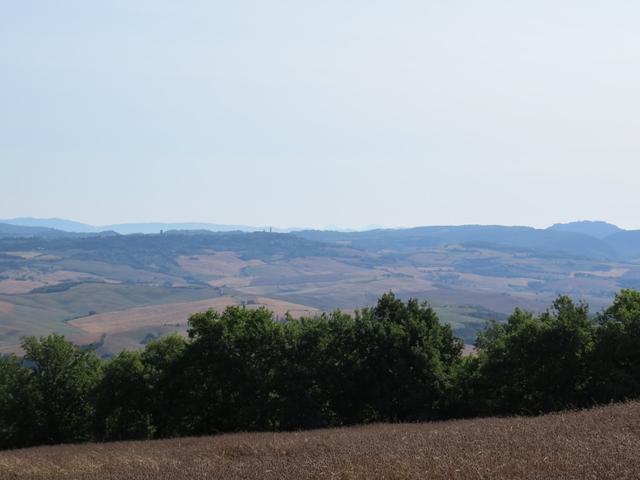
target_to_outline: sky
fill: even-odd
[[[23,216],[68,218],[96,225],[140,221],[190,221],[287,227],[338,227],[485,224],[546,226],[556,222],[590,219],[607,220],[626,228],[640,228],[640,3],[635,1],[539,0],[535,2],[436,0],[215,1],[117,0],[90,2],[84,0],[0,1],[0,218]]]

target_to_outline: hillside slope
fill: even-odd
[[[457,244],[472,247],[485,247],[502,250],[528,252],[546,255],[550,254],[577,257],[584,257],[604,259],[617,257],[618,253],[607,243],[592,236],[574,232],[550,230],[541,230],[529,227],[514,227],[491,225],[463,225],[461,226],[440,226],[377,230],[358,232],[305,231],[295,232],[297,236],[321,242],[347,244],[356,248],[372,250],[403,249],[416,249]]]
[[[50,239],[48,238],[61,238],[76,235],[52,228],[29,226],[22,226],[3,223],[0,223],[0,238],[18,238],[33,237]]]
[[[217,437],[34,448],[0,453],[0,477],[4,479],[27,480],[72,478],[78,480],[109,479],[310,479],[314,478],[359,479],[550,479],[637,479],[640,468],[640,401],[585,411],[550,415],[534,418],[494,418],[417,424],[383,425],[289,433],[267,433],[223,435]]]
[[[624,231],[615,225],[602,221],[575,221],[577,222],[561,223],[557,223],[546,229],[556,231],[578,233],[591,236],[600,239],[604,239],[609,236],[619,232]]]
[[[105,233],[72,233],[43,229],[52,236],[44,237],[32,234],[40,228],[7,226],[5,238],[0,238],[0,352],[19,351],[20,337],[60,332],[80,343],[92,343],[101,337],[73,326],[78,318],[113,313],[110,317],[97,316],[92,321],[131,317],[129,332],[119,332],[116,339],[105,324],[101,356],[119,352],[124,346],[141,348],[145,339],[165,334],[176,324],[181,332],[190,313],[184,302],[216,301],[230,296],[235,304],[272,305],[276,302],[295,304],[309,311],[349,310],[373,304],[385,292],[392,291],[404,299],[411,297],[430,301],[442,319],[466,342],[471,344],[488,319],[504,320],[516,307],[541,312],[561,293],[588,302],[594,313],[607,305],[620,288],[640,288],[640,239],[635,232],[620,232],[610,237],[617,247],[610,247],[606,241],[580,234],[505,227],[442,227],[402,230],[383,230],[348,234],[337,232],[266,233],[171,231],[154,235],[121,235]],[[150,308],[165,305],[183,304],[185,310],[168,321],[155,316]],[[631,259],[605,259],[608,249],[639,253]],[[549,253],[559,249],[569,253]]]

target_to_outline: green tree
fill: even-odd
[[[92,397],[100,375],[100,363],[93,352],[83,350],[67,341],[61,335],[53,334],[43,338],[27,337],[23,339],[22,346],[25,352],[24,358],[32,364],[34,387],[34,418],[38,426],[35,438],[36,443],[63,443],[90,440],[94,410]]]
[[[589,359],[594,345],[595,328],[588,315],[588,307],[583,304],[575,304],[569,297],[561,296],[556,299],[551,310],[537,316],[517,309],[509,318],[507,324],[490,323],[486,330],[478,336],[476,346],[479,352],[479,373],[477,390],[483,403],[483,413],[539,413],[588,404]]]
[[[149,403],[151,399],[151,389],[141,353],[124,351],[113,359],[107,362],[103,369],[103,374],[96,391],[95,432],[96,439],[103,440],[147,439],[153,436],[154,431]]]
[[[350,363],[345,362],[345,349],[339,348],[345,331],[353,331],[353,318],[338,311],[331,314],[324,314],[316,318],[303,318],[295,319],[288,317],[284,327],[284,346],[281,353],[280,367],[276,369],[274,381],[278,398],[277,425],[282,429],[317,428],[342,424],[337,412],[339,399],[345,398],[344,391]]]
[[[434,310],[426,303],[421,303],[414,299],[404,302],[388,292],[380,298],[375,308],[365,309],[356,316],[354,338],[356,390],[353,394],[359,401],[359,411],[353,421],[407,421],[432,419],[442,417],[447,408],[447,399],[453,384],[454,371],[461,358],[462,342],[454,336],[449,326],[440,323]]]
[[[186,355],[188,345],[186,340],[179,335],[174,333],[148,343],[141,355],[141,359],[144,366],[144,383],[147,390],[146,411],[151,413],[155,436],[161,438],[195,433],[197,429],[190,421],[187,409],[191,402],[190,394],[194,388],[195,379],[189,377],[188,373],[190,369]]]
[[[433,308],[414,299],[404,302],[391,293],[383,295],[375,306],[349,315],[339,311],[313,318],[275,320],[272,311],[229,306],[222,314],[210,311],[191,316],[187,340],[176,333],[148,343],[142,352],[124,352],[108,362],[100,362],[93,352],[78,348],[59,335],[23,339],[24,357],[0,356],[0,449],[46,443],[164,437],[244,430],[268,430],[310,428],[379,421],[415,421],[486,414],[537,413],[640,397],[640,291],[622,290],[611,306],[591,321],[587,305],[558,296],[550,309],[540,315],[516,309],[505,324],[490,322],[476,340],[477,354],[462,358],[462,341],[454,336],[450,327],[441,324]]]
[[[224,431],[273,429],[278,398],[274,388],[276,371],[280,364],[282,348],[282,324],[274,322],[273,313],[263,308],[251,309],[244,307],[228,307],[221,315],[211,310],[192,316],[189,321],[191,342],[187,345],[185,373],[190,380],[189,403],[187,407],[196,435]]]
[[[33,415],[36,393],[32,371],[22,365],[21,359],[14,355],[0,356],[0,449],[12,448],[29,446],[35,442],[35,437],[38,431],[38,426]]]
[[[594,398],[601,402],[616,401],[640,397],[640,292],[631,290],[623,290],[616,295],[612,305],[604,312],[598,315],[599,330],[597,330],[596,343],[591,361],[593,372],[592,388]]]

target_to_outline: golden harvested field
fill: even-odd
[[[45,273],[41,272],[22,271],[14,272],[2,272],[17,278],[11,279],[0,280],[0,294],[22,294],[27,293],[36,288],[55,285],[66,282],[95,281],[101,280],[100,278],[93,275],[72,271],[59,270]],[[26,278],[19,278],[24,275]]]
[[[257,260],[246,261],[241,259],[233,252],[217,252],[206,255],[182,256],[177,258],[177,262],[184,271],[197,274],[222,276],[226,277],[240,275],[243,268],[250,267],[264,266],[264,262]]]
[[[144,327],[174,325],[178,324],[185,325],[191,314],[212,309],[221,312],[227,307],[240,304],[240,300],[233,297],[217,297],[209,299],[196,301],[147,306],[93,315],[74,320],[68,323],[90,334],[99,334],[103,333],[110,334],[137,329]],[[277,315],[284,315],[288,310],[293,316],[311,315],[319,313],[317,309],[287,302],[263,297],[258,297],[255,304],[248,305],[248,308],[256,308],[263,306],[272,311]]]
[[[44,286],[44,283],[39,281],[29,280],[5,279],[7,280],[0,280],[0,294],[18,294],[27,293],[32,290],[40,287]]]
[[[0,478],[27,480],[45,479],[104,480],[127,479],[135,480],[204,479],[502,479],[638,479],[640,474],[640,401],[586,411],[549,415],[535,418],[485,419],[417,424],[381,425],[290,433],[232,434],[219,437],[36,448],[0,453]]]
[[[14,309],[14,305],[10,303],[2,301],[0,301],[0,313],[7,314],[11,313]]]
[[[42,252],[38,251],[8,251],[4,253],[7,255],[27,259],[32,259],[42,255]]]

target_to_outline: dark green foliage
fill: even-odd
[[[487,413],[486,402],[486,391],[480,388],[483,382],[480,381],[480,358],[476,355],[469,355],[461,359],[453,370],[453,387],[449,392],[447,400],[446,418],[464,418],[477,416],[481,412]]]
[[[275,322],[272,312],[262,308],[253,310],[242,307],[229,307],[220,315],[212,310],[191,316],[189,333],[190,341],[185,352],[185,368],[182,373],[188,378],[189,388],[182,392],[185,397],[187,422],[191,426],[193,434],[202,434],[220,431],[269,429],[274,427],[272,414],[277,394],[273,390],[273,380],[282,350],[282,325]]]
[[[183,398],[191,390],[192,380],[184,374],[187,368],[185,356],[186,343],[184,339],[175,333],[148,343],[141,355],[145,370],[145,380],[149,390],[149,394],[146,400],[147,411],[151,414],[156,436],[161,437],[175,436],[193,430],[182,423],[184,406]]]
[[[284,326],[285,346],[283,350],[283,366],[277,375],[280,410],[279,427],[284,428],[305,428],[379,421],[400,421],[423,420],[441,417],[446,407],[448,393],[451,388],[454,368],[459,361],[462,343],[453,336],[449,327],[440,324],[433,309],[412,299],[406,304],[390,293],[380,299],[376,308],[363,310],[352,317],[339,312],[316,319],[289,320]]]
[[[378,421],[399,421],[433,419],[441,416],[451,382],[452,369],[459,360],[463,343],[454,337],[449,327],[440,324],[434,311],[426,304],[419,304],[417,300],[409,300],[406,304],[391,294],[385,294],[374,309],[364,309],[356,318],[353,339],[354,390],[352,394],[358,403],[353,422]]]
[[[516,309],[506,323],[491,322],[477,338],[477,354],[462,358],[462,343],[438,318],[428,304],[412,300],[405,302],[388,293],[374,306],[349,315],[338,311],[315,318],[286,318],[279,322],[269,310],[230,307],[221,314],[211,311],[193,315],[189,322],[189,338],[172,335],[149,342],[141,352],[124,352],[109,361],[98,361],[93,352],[75,346],[59,335],[23,339],[24,359],[13,356],[0,357],[0,448],[91,440],[141,439],[235,431],[300,429],[373,422],[414,421],[493,414],[531,414],[640,397],[640,292],[625,290],[619,293],[610,308],[591,319],[586,305],[577,304],[567,297],[558,297],[549,311],[537,315]]]
[[[597,331],[597,340],[593,355],[592,362],[594,370],[593,385],[593,392],[594,398],[601,402],[633,398],[637,397],[640,390],[640,291],[623,290],[616,297],[612,305],[604,312],[597,317],[600,327]]]
[[[154,431],[147,403],[151,397],[151,382],[145,364],[140,353],[124,351],[106,364],[103,370],[102,378],[96,393],[96,406],[94,431],[96,438],[107,440],[140,439],[150,438]]]
[[[280,357],[280,366],[275,370],[274,387],[279,393],[275,417],[277,426],[282,429],[317,428],[341,424],[336,411],[344,388],[347,365],[343,365],[341,361],[343,353],[338,341],[352,323],[352,318],[337,311],[330,315],[324,315],[315,319],[295,319],[288,317],[283,332],[283,346]]]
[[[61,335],[53,334],[45,338],[26,337],[22,344],[25,354],[24,359],[32,364],[31,374],[33,385],[33,410],[30,412],[37,427],[34,436],[36,443],[61,443],[82,441],[90,439],[90,428],[94,412],[92,396],[100,377],[100,364],[94,353],[85,351],[67,341]]]
[[[506,324],[491,323],[485,331],[478,335],[477,346],[479,354],[477,389],[484,404],[480,410],[489,413],[524,413],[535,414],[570,407],[578,407],[588,402],[589,359],[594,346],[595,326],[589,319],[587,306],[573,303],[568,297],[560,297],[554,302],[552,310],[537,316],[517,309],[510,317]]]
[[[32,371],[22,366],[20,360],[14,355],[0,357],[0,449],[27,446],[37,442],[38,426],[33,414],[35,410],[35,402],[38,393],[35,387],[34,378]]]

